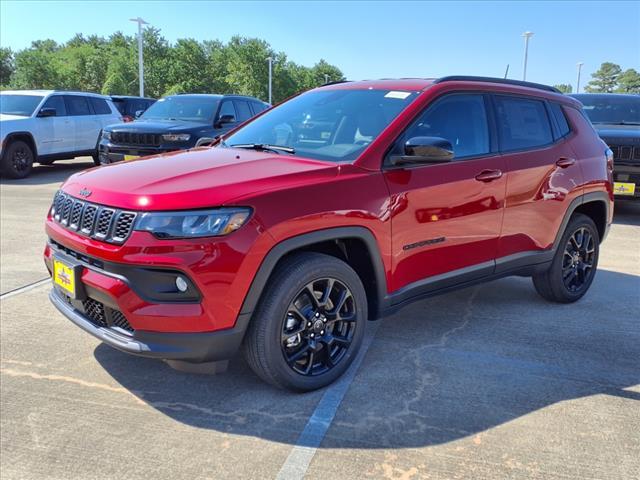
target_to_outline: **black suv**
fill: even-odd
[[[613,152],[614,162],[614,194],[620,198],[640,198],[640,95],[628,94],[576,94],[572,96],[582,102],[584,111],[591,121],[600,136]]]
[[[123,117],[123,121],[130,122],[137,118],[153,104],[157,100],[150,98],[131,96],[112,95],[111,98],[114,104]]]
[[[253,97],[234,95],[184,94],[162,98],[150,107],[134,122],[111,125],[104,129],[99,144],[99,157],[101,165],[171,151],[188,149],[212,142],[219,136],[267,109],[269,105]]]

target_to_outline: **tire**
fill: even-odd
[[[334,257],[317,253],[305,252],[290,256],[281,263],[271,277],[251,320],[243,345],[243,353],[252,370],[265,381],[277,387],[301,392],[315,390],[333,382],[345,372],[356,356],[364,336],[367,319],[367,303],[365,290],[357,273],[346,263]],[[316,291],[314,303],[310,295],[310,290]]]
[[[101,166],[101,164],[98,152],[96,150],[96,153],[92,154],[92,159],[95,166]]]
[[[538,293],[548,301],[560,303],[570,303],[579,300],[588,290],[596,274],[599,255],[599,246],[600,240],[597,228],[592,219],[585,215],[577,213],[572,216],[563,234],[549,269],[545,272],[533,276],[533,283]]]
[[[9,143],[3,155],[0,167],[2,174],[10,178],[17,179],[21,179],[26,177],[31,173],[35,156],[33,151],[27,143],[21,140],[14,140]]]

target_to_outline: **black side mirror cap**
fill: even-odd
[[[40,110],[37,115],[39,117],[52,117],[57,116],[57,111],[55,108],[49,107],[45,107]]]
[[[421,136],[419,137],[413,137],[405,142],[403,155],[393,155],[390,159],[392,165],[425,164],[444,163],[452,161],[454,157],[453,147],[450,141],[440,137],[431,137]]]

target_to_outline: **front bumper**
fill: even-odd
[[[130,145],[114,144],[105,140],[101,140],[98,147],[98,156],[101,164],[106,164],[119,162],[125,160],[125,155],[141,157],[155,155],[192,148],[196,143],[192,141],[181,143],[168,143],[157,146],[139,145]]]
[[[229,359],[240,347],[251,314],[244,314],[239,316],[235,327],[225,330],[213,332],[191,333],[172,333],[141,331],[137,330],[128,334],[123,331],[96,325],[87,315],[75,308],[57,289],[53,288],[49,295],[51,302],[62,314],[79,327],[112,347],[127,353],[152,358],[188,361],[196,363]]]

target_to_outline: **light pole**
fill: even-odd
[[[325,80],[325,84],[329,83],[329,75],[325,73],[324,76]]]
[[[577,65],[577,76],[576,89],[576,93],[580,93],[580,83],[581,73],[581,69],[584,64],[584,62],[578,62]]]
[[[534,34],[533,32],[527,31],[522,34],[522,35],[525,39],[524,59],[523,62],[523,81],[526,80],[527,68],[528,52],[528,48],[529,40]]]
[[[139,96],[144,98],[144,78],[143,55],[143,44],[142,29],[142,25],[146,25],[149,23],[145,21],[140,17],[133,19],[129,20],[138,24],[138,51],[139,73]]]
[[[268,103],[271,104],[272,102],[272,67],[273,59],[271,56],[266,58],[268,62]]]

